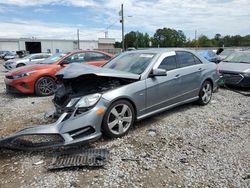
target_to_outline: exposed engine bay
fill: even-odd
[[[79,77],[70,79],[63,79],[58,76],[59,83],[57,88],[55,92],[55,95],[53,101],[56,107],[58,115],[62,113],[63,109],[69,102],[72,98],[81,97],[89,94],[98,93],[103,93],[110,90],[117,88],[124,85],[129,84],[136,81],[137,80],[126,78],[109,77],[103,76],[98,76],[94,74],[90,74],[86,75],[83,75]]]

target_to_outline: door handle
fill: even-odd
[[[174,78],[178,78],[180,75],[180,74],[178,74],[174,76],[176,77]]]
[[[198,71],[202,71],[204,69],[200,68],[199,67]]]

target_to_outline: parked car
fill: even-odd
[[[7,53],[10,51],[0,51],[0,58],[3,59],[6,54]]]
[[[236,51],[238,50],[235,49],[224,49],[219,55],[219,56],[222,61],[228,57],[230,55]]]
[[[3,58],[5,61],[16,58],[17,56],[15,53],[11,52],[8,51]]]
[[[69,64],[74,62],[90,64],[100,66],[107,62],[113,55],[103,52],[99,51],[83,50],[78,50],[80,51],[75,51],[67,53],[68,54],[63,53],[59,53],[52,56],[48,58],[39,64],[22,67],[15,69],[11,71],[6,74],[5,79],[6,88],[7,92],[19,92],[27,94],[32,94],[34,93],[41,96],[53,95],[56,81],[55,73],[57,72]]]
[[[210,50],[197,50],[198,54],[199,54],[209,61],[211,62],[218,63],[221,61],[220,55],[219,57],[214,51]]]
[[[16,51],[16,54],[20,57],[18,58],[22,58],[28,55],[29,55],[29,51],[23,50],[18,50],[20,51]]]
[[[219,64],[219,70],[223,77],[226,85],[230,85],[244,87],[250,87],[250,51],[236,51],[230,55],[224,60],[220,63]]]
[[[182,49],[175,50],[165,49],[140,50],[122,53],[101,67],[74,63],[58,72],[56,75],[60,84],[56,92],[53,100],[58,114],[61,114],[58,120],[54,123],[21,130],[16,134],[6,138],[2,142],[8,141],[8,143],[16,139],[21,139],[28,135],[39,136],[45,134],[49,141],[52,134],[54,142],[47,145],[40,146],[40,148],[55,146],[63,146],[92,141],[98,139],[102,133],[112,138],[120,137],[126,134],[136,121],[171,108],[190,102],[197,101],[202,105],[208,104],[212,97],[212,93],[217,87],[217,81],[219,77],[216,68],[216,64],[212,64],[203,58],[190,51]]]
[[[10,60],[6,61],[3,65],[6,69],[10,70],[16,68],[27,65],[37,64],[42,62],[43,61],[47,58],[51,56],[51,54],[45,53],[34,53],[36,54],[31,54],[27,56],[26,56],[23,58]]]

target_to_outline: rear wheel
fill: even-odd
[[[134,109],[131,103],[125,100],[120,100],[115,102],[107,109],[107,110],[104,116],[102,127],[103,133],[107,136],[111,138],[115,138],[120,137],[126,134],[133,125],[135,120],[135,114]]]
[[[205,81],[202,85],[202,86],[199,93],[199,98],[198,103],[202,105],[205,105],[209,103],[212,97],[212,92],[213,90],[212,85],[210,81]]]
[[[53,94],[55,89],[56,84],[54,79],[50,77],[43,77],[39,78],[36,82],[35,87],[35,91],[37,95],[42,96],[48,96]]]
[[[20,63],[16,65],[16,68],[21,67],[26,65],[22,63],[21,63]]]

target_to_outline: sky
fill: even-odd
[[[94,40],[105,37],[105,31],[110,38],[114,38],[119,42],[121,39],[121,26],[119,13],[122,2],[124,5],[124,19],[125,33],[133,31],[147,32],[151,37],[157,29],[165,27],[183,31],[188,38],[194,39],[196,29],[198,36],[202,34],[212,38],[217,33],[224,35],[246,35],[250,34],[250,0],[0,0],[0,38],[12,38],[29,37],[55,39],[77,39],[77,29],[80,29],[80,40]]]

